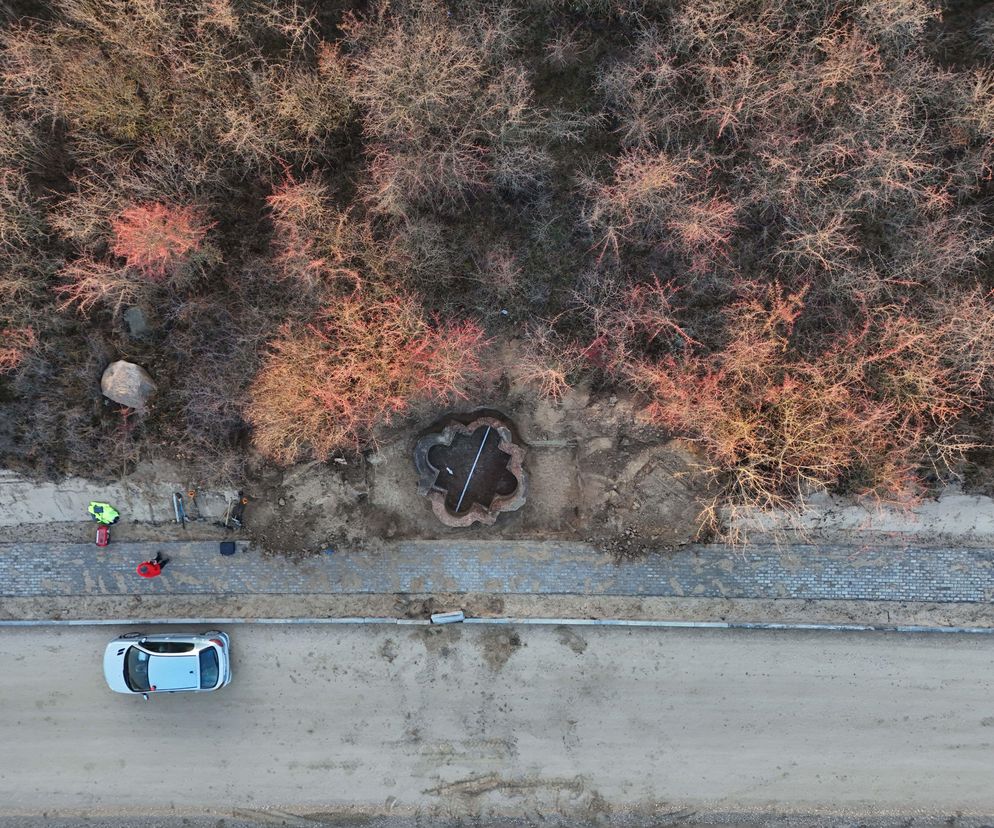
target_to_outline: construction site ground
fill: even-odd
[[[711,501],[708,481],[693,443],[669,439],[639,422],[635,400],[577,388],[559,402],[540,401],[511,387],[503,409],[527,450],[528,500],[518,512],[502,514],[495,525],[453,529],[442,526],[418,491],[412,453],[418,436],[434,419],[429,413],[380,432],[375,450],[282,469],[249,456],[244,480],[206,481],[173,460],[148,459],[112,480],[65,479],[43,482],[0,470],[0,540],[83,542],[89,534],[85,505],[92,499],[115,503],[123,519],[112,531],[117,540],[210,539],[224,534],[218,526],[229,504],[242,491],[249,499],[242,537],[269,551],[290,556],[313,554],[332,546],[369,549],[385,542],[412,539],[514,539],[583,541],[618,555],[652,552],[685,544],[697,538],[702,512]],[[908,508],[869,508],[820,492],[810,494],[801,513],[743,514],[725,516],[731,535],[795,542],[799,534],[830,542],[903,542],[986,545],[994,541],[994,500],[979,493],[966,493],[953,485]],[[172,493],[183,492],[191,520],[183,529],[174,523]],[[488,410],[484,399],[464,410]]]
[[[574,391],[558,405],[508,395],[520,401],[506,410],[527,449],[528,501],[519,512],[501,515],[496,525],[454,530],[441,525],[418,490],[411,452],[420,430],[411,422],[382,433],[376,451],[280,470],[261,464],[243,481],[210,486],[173,462],[147,461],[115,480],[36,481],[5,470],[0,476],[0,563],[8,577],[0,582],[0,605],[6,618],[144,616],[300,617],[334,615],[402,615],[458,605],[488,615],[771,620],[984,625],[994,599],[989,550],[994,548],[994,499],[950,486],[915,507],[871,509],[824,494],[812,495],[801,514],[736,515],[729,528],[751,541],[750,547],[693,546],[699,515],[709,498],[692,445],[643,430],[630,399]],[[107,550],[97,550],[86,507],[90,499],[111,502],[123,513]],[[137,582],[133,566],[164,544],[175,545],[174,562],[154,585]],[[230,563],[236,582],[217,580],[217,541],[235,539],[245,551]],[[241,531],[223,527],[224,516],[241,491],[249,498]],[[189,520],[180,526],[173,516],[172,495],[183,493]],[[68,590],[52,572],[77,584]]]

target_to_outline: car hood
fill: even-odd
[[[116,641],[110,643],[106,648],[103,661],[103,667],[105,679],[111,690],[121,693],[133,693],[124,681],[124,663],[125,655],[130,644]]]
[[[187,656],[167,655],[151,655],[149,661],[148,673],[150,685],[157,691],[199,689],[199,661],[196,655]]]

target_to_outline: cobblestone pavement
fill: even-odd
[[[629,595],[634,596],[956,602],[994,602],[994,549],[882,547],[753,546],[737,552],[718,546],[687,547],[618,563],[587,545],[576,543],[511,541],[461,542],[420,541],[399,543],[378,552],[333,551],[299,562],[264,555],[241,546],[233,557],[220,556],[217,543],[125,543],[99,549],[92,544],[60,545],[33,543],[0,545],[0,596],[256,594],[457,593]],[[158,579],[139,579],[134,567],[160,550],[172,559]]]

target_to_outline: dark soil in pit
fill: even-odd
[[[428,459],[432,466],[440,470],[435,483],[436,488],[446,493],[445,505],[452,514],[465,514],[475,502],[488,509],[495,497],[513,494],[518,482],[507,466],[511,456],[499,449],[500,437],[496,430],[483,426],[468,434],[457,434],[450,445],[436,445],[428,451]]]

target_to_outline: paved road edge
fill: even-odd
[[[0,597],[0,621],[66,621],[136,618],[182,619],[189,618],[276,619],[369,617],[424,620],[437,611],[460,610],[472,618],[525,618],[627,619],[634,621],[655,621],[849,625],[880,627],[994,628],[994,604],[857,601],[821,601],[794,599],[653,598],[588,595],[495,595],[483,593],[438,593],[430,594],[397,594],[214,596],[86,596],[22,598]]]
[[[878,625],[709,621],[609,619],[492,617],[488,618],[466,618],[458,623],[463,625],[538,626],[593,626],[598,627],[724,630],[843,632],[994,635],[994,627],[942,627],[911,625]],[[208,617],[198,618],[86,619],[64,620],[0,620],[0,628],[119,626],[210,625],[223,626],[248,624],[257,625],[382,625],[405,626],[439,626],[429,619],[413,619],[382,617],[302,618],[229,618]]]

